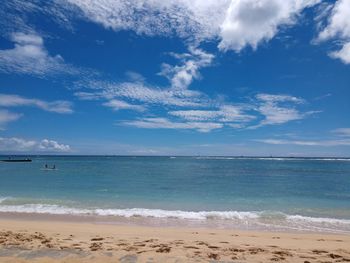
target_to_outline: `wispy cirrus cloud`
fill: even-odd
[[[21,138],[13,137],[0,137],[0,152],[29,152],[27,153],[43,152],[47,153],[70,152],[72,147],[66,144],[61,144],[54,140],[44,139],[39,141],[35,140],[29,140]]]
[[[350,144],[350,139],[345,139],[325,140],[318,140],[320,141],[312,140],[293,140],[273,139],[259,139],[261,140],[256,140],[256,141],[268,144],[279,145],[289,145],[310,146],[322,146],[326,147],[333,146],[349,146]]]
[[[167,112],[171,115],[190,121],[216,121],[224,123],[231,122],[246,123],[251,121],[257,118],[251,114],[248,114],[246,111],[252,108],[247,105],[220,105],[217,110],[179,110]]]
[[[0,71],[7,73],[12,73],[34,75],[40,77],[45,77],[46,75],[69,74],[76,74],[80,71],[71,65],[67,64],[62,57],[63,56],[57,55],[51,56],[44,46],[44,41],[42,37],[36,33],[33,32],[29,33],[18,32],[11,34],[11,39],[14,43],[14,48],[8,49],[0,50]]]
[[[27,98],[18,95],[8,94],[0,94],[0,107],[11,107],[30,106],[39,108],[46,111],[64,114],[68,114],[73,113],[72,104],[71,102],[65,101],[61,101],[61,100],[49,102],[37,99]]]
[[[175,65],[166,64],[162,64],[160,75],[168,78],[170,85],[167,87],[159,87],[147,84],[144,79],[140,74],[133,72],[126,72],[132,81],[120,82],[96,81],[92,80],[77,85],[85,90],[74,93],[77,97],[83,100],[108,100],[103,104],[106,106],[113,104],[111,100],[121,99],[151,105],[175,106],[182,107],[205,107],[209,102],[207,96],[201,92],[188,89],[193,80],[200,77],[199,69],[211,65],[214,55],[207,53],[200,49],[190,48],[190,52],[181,54],[170,53],[170,55],[177,59],[179,63]],[[140,110],[140,107],[128,107],[128,109]],[[123,103],[131,103],[123,101]]]
[[[268,144],[279,145],[287,145],[310,146],[320,146],[324,147],[341,146],[350,146],[350,128],[339,128],[331,131],[331,135],[330,138],[321,140],[316,140],[294,139],[296,138],[288,139],[274,139],[276,138],[261,139],[255,140],[255,141]]]
[[[7,110],[0,109],[0,130],[1,130],[5,129],[6,125],[10,122],[12,122],[18,120],[22,115],[20,114],[11,112]]]
[[[156,122],[141,118],[137,120],[125,121],[132,126],[141,128],[182,127],[178,129],[192,129],[200,131],[205,131],[197,126],[207,124],[211,127],[208,131],[225,127],[240,129],[244,128],[253,129],[268,125],[281,125],[292,121],[304,119],[313,114],[317,113],[317,111],[301,111],[298,106],[306,104],[305,100],[294,96],[277,94],[258,94],[252,98],[245,102],[237,103],[226,101],[218,101],[209,97],[204,93],[186,88],[174,88],[170,87],[164,88],[155,87],[148,84],[143,80],[141,81],[116,83],[99,81],[90,83],[83,85],[84,89],[75,93],[78,98],[85,100],[102,100],[104,105],[116,110],[128,109],[146,113],[155,107],[159,106],[163,106],[165,111],[161,113],[157,112],[158,118],[154,119]]]
[[[158,35],[163,36],[177,36],[188,42],[197,44],[206,41],[217,41],[219,49],[223,51],[232,50],[238,52],[247,47],[257,48],[260,43],[268,41],[278,34],[282,28],[296,24],[301,13],[307,8],[317,5],[322,0],[247,0],[243,1],[233,0],[209,0],[203,1],[171,0],[167,1],[155,0],[130,1],[126,0],[55,0],[48,3],[34,0],[29,0],[25,2],[16,0],[10,0],[5,3],[1,16],[4,17],[1,24],[8,32],[13,28],[26,28],[28,24],[31,25],[30,14],[42,13],[60,25],[72,29],[75,20],[80,19],[88,20],[101,25],[106,28],[116,31],[125,30],[132,30],[138,34],[152,36]]]
[[[25,1],[21,0],[7,0],[2,2],[0,13],[0,31],[3,35],[7,35],[17,31],[26,32],[31,32],[33,27],[35,29],[36,21],[36,17],[41,14],[45,17],[41,20],[42,24],[48,21],[54,21],[59,25],[74,32],[73,26],[71,22],[73,17],[79,15],[72,10],[72,6],[64,5],[60,4],[59,1],[51,1],[29,0]]]
[[[58,0],[60,7],[76,10],[78,14],[86,19],[102,25],[106,28],[117,31],[124,30],[132,30],[138,34],[167,36],[176,35],[183,39],[197,43],[208,40],[219,40],[218,48],[224,51],[231,50],[238,52],[248,46],[255,49],[262,41],[268,41],[274,37],[283,26],[290,26],[296,23],[299,16],[304,9],[318,4],[321,0],[287,0],[283,1],[275,0],[248,0],[244,1],[230,0],[217,0],[197,1],[175,0],[168,1],[156,0],[132,1],[123,0],[119,1],[107,0],[88,1],[82,0]]]
[[[304,119],[308,115],[316,113],[316,111],[302,112],[296,108],[296,105],[306,103],[303,99],[296,97],[288,95],[283,95],[261,94],[257,94],[256,97],[257,103],[256,107],[256,111],[263,115],[263,120],[261,120],[259,124],[249,127],[253,129],[267,125],[277,125],[286,123],[292,121]]]
[[[345,137],[349,137],[350,139],[350,128],[339,128],[331,131],[334,132],[332,133],[339,135],[337,136]]]
[[[160,113],[158,108],[156,115],[161,114],[162,117],[151,119],[142,117],[136,120],[127,121],[123,122],[135,127],[144,128],[159,128],[192,129],[200,131],[204,131],[205,129],[195,127],[209,125],[207,131],[227,127],[238,129],[246,128],[253,129],[268,125],[279,125],[298,120],[304,119],[313,114],[317,113],[317,111],[301,111],[298,106],[306,104],[304,100],[300,98],[288,95],[259,94],[245,102],[236,103],[218,101],[209,98],[203,94],[186,90],[181,91],[170,89],[163,90],[144,86],[146,84],[134,83],[122,83],[105,89],[101,88],[94,92],[93,90],[88,93],[77,93],[76,95],[83,99],[102,100],[109,100],[102,105],[121,110],[126,109],[133,110],[147,114],[155,114],[151,112],[156,105],[166,106],[165,112]],[[172,110],[166,110],[168,108]]]
[[[88,91],[79,91],[74,94],[79,98],[85,100],[110,100],[114,98],[121,98],[141,102],[147,104],[186,107],[201,107],[206,100],[204,95],[200,92],[189,90],[176,90],[169,88],[163,88],[149,85],[144,83],[132,82],[110,82],[99,81],[88,83]]]
[[[200,132],[209,132],[215,129],[223,128],[223,124],[219,123],[211,122],[184,122],[172,121],[166,118],[142,118],[137,120],[127,121],[122,122],[123,125],[131,126],[139,128],[152,129],[177,129],[196,130]]]
[[[130,126],[142,128],[160,128],[193,129],[199,131],[208,131],[225,127],[238,129],[247,128],[253,129],[267,125],[277,125],[305,118],[313,112],[301,112],[297,106],[304,103],[303,99],[288,95],[258,94],[247,102],[239,103],[214,99],[202,92],[190,89],[191,82],[200,77],[200,69],[212,64],[214,56],[200,49],[191,47],[188,53],[173,53],[169,54],[180,62],[174,65],[162,64],[160,75],[168,78],[170,84],[164,88],[148,84],[144,77],[134,72],[128,73],[132,80],[124,82],[102,81],[91,81],[79,83],[76,88],[81,89],[74,94],[81,100],[89,100],[102,101],[102,105],[117,110],[132,110],[146,114],[158,107],[157,118],[147,118],[143,116],[137,120],[125,121]],[[158,112],[161,105],[163,112]],[[201,128],[207,124],[208,129]]]
[[[198,79],[200,76],[199,70],[204,67],[211,65],[214,58],[214,55],[197,48],[191,47],[189,49],[189,53],[180,54],[174,53],[169,53],[174,57],[180,60],[181,64],[173,66],[163,62],[161,71],[159,74],[164,76],[169,79],[171,84],[171,88],[176,89],[187,89],[194,79]]]
[[[333,58],[339,59],[346,64],[350,64],[350,18],[349,20],[350,14],[350,2],[347,0],[338,0],[333,6],[330,16],[328,18],[328,22],[326,26],[320,32],[316,41],[320,41],[335,40],[339,41],[341,47],[339,50],[331,52],[329,55]]]
[[[124,101],[113,99],[107,102],[103,103],[104,106],[109,107],[116,111],[119,110],[129,110],[142,111],[140,112],[145,111],[146,108],[144,106],[140,105],[131,104]]]
[[[210,110],[177,110],[168,112],[169,115],[175,116],[188,121],[213,121],[224,124],[226,126],[238,129],[244,128],[253,129],[268,125],[279,125],[293,121],[303,119],[312,114],[318,113],[315,111],[302,112],[297,106],[306,102],[303,99],[289,95],[273,94],[257,94],[255,97],[250,99],[249,102],[242,103],[235,105],[234,103],[218,105],[211,105],[216,109]]]

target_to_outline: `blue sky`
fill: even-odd
[[[156,0],[120,1],[104,0],[85,1],[81,0],[27,1],[5,0],[0,16],[0,153],[75,154],[168,155],[262,155],[305,156],[350,156],[350,2],[346,0],[331,1],[311,0],[214,0],[202,1],[172,0],[166,1]]]

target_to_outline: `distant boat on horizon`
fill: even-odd
[[[32,162],[32,160],[28,158],[24,159],[13,159],[9,157],[8,159],[4,159],[0,161],[5,162]]]

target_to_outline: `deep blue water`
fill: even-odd
[[[203,157],[85,157],[42,157],[32,157],[33,163],[10,163],[0,162],[0,212],[16,212],[64,214],[90,214],[124,216],[137,216],[169,218],[175,217],[192,220],[222,220],[236,224],[258,224],[270,227],[276,225],[310,230],[350,232],[350,160],[313,159]],[[56,166],[56,170],[44,170],[45,164]]]

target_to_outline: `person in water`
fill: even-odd
[[[45,163],[45,169],[49,168],[48,167],[47,163],[46,165]]]

